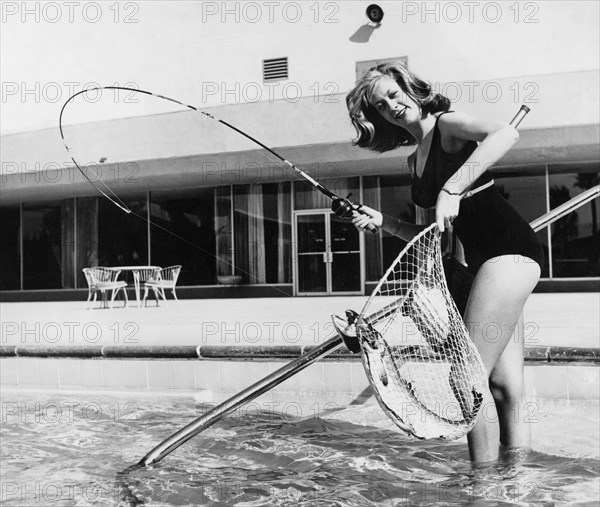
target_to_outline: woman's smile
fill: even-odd
[[[394,117],[397,119],[403,119],[405,116],[408,108],[406,105],[399,110],[394,113]]]
[[[394,80],[388,77],[384,77],[377,82],[373,88],[371,95],[371,102],[384,119],[393,124],[404,127],[410,122],[419,119],[418,106],[414,100],[400,88]],[[408,114],[414,111],[414,115]]]

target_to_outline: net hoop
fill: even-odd
[[[475,423],[487,388],[487,373],[456,306],[450,295],[444,274],[440,247],[441,237],[436,224],[432,224],[412,239],[402,250],[380,280],[356,320],[356,333],[360,341],[363,366],[378,401],[384,411],[402,431],[421,439],[435,438],[456,439],[467,433]]]

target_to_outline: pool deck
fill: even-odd
[[[78,346],[118,345],[127,346],[141,345],[146,346],[212,345],[247,346],[318,345],[334,334],[331,319],[332,314],[344,315],[346,309],[360,310],[367,298],[363,296],[348,297],[306,297],[284,298],[216,299],[169,301],[168,306],[163,303],[157,308],[152,301],[146,308],[138,308],[132,303],[124,309],[121,302],[115,302],[115,308],[102,309],[97,302],[92,310],[87,310],[85,301],[53,302],[1,303],[0,308],[0,320],[2,324],[1,345]],[[525,326],[524,333],[526,347],[549,346],[600,348],[600,293],[543,293],[532,295],[526,305],[524,313]]]
[[[3,389],[40,390],[134,391],[138,394],[191,393],[203,400],[220,401],[238,392],[280,368],[294,357],[334,336],[330,314],[343,315],[346,309],[360,310],[367,298],[363,297],[216,299],[169,301],[169,305],[87,310],[85,301],[67,302],[1,303],[0,310],[2,333],[0,348],[0,383]],[[600,295],[596,293],[533,294],[525,307],[526,385],[528,396],[541,399],[600,400]],[[364,397],[370,388],[358,356],[342,349],[288,380],[266,395],[269,399],[328,396],[345,403]]]

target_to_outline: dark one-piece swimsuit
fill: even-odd
[[[484,262],[495,257],[505,255],[520,255],[534,261],[543,267],[544,255],[541,243],[532,229],[498,191],[489,173],[485,171],[470,188],[474,191],[487,184],[490,185],[461,200],[458,217],[453,222],[454,231],[464,247],[466,261],[470,272],[475,275]],[[454,154],[447,153],[442,148],[438,122],[443,113],[438,116],[435,125],[430,149],[421,178],[416,175],[416,156],[414,162],[411,193],[414,204],[426,208],[435,207],[439,192],[446,182],[465,162],[479,145],[474,141],[468,141],[460,151]]]

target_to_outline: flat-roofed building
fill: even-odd
[[[130,108],[123,93],[117,101],[105,96],[100,109],[79,99],[77,113],[65,123],[66,141],[90,178],[108,194],[117,196],[132,213],[127,214],[96,190],[75,167],[61,140],[57,125],[2,135],[1,235],[3,239],[0,281],[3,298],[38,297],[50,289],[54,297],[70,297],[71,291],[87,287],[81,268],[96,265],[183,265],[179,281],[183,295],[332,295],[368,293],[402,246],[401,241],[383,232],[363,235],[331,213],[329,201],[284,164],[248,139],[196,112],[147,96]],[[508,56],[501,59],[489,43],[461,45],[470,36],[456,35],[457,24],[440,10],[438,23],[416,17],[396,4],[382,2],[386,15],[379,29],[365,24],[362,2],[328,3],[310,9],[303,4],[298,24],[276,18],[264,32],[242,17],[254,15],[247,6],[236,25],[225,12],[225,21],[204,8],[193,6],[210,35],[195,34],[189,21],[179,16],[182,36],[168,43],[151,69],[135,69],[132,84],[143,89],[145,76],[150,89],[188,102],[252,135],[340,196],[347,196],[401,219],[414,220],[415,209],[410,200],[411,175],[405,160],[414,148],[401,148],[382,155],[352,146],[353,133],[344,99],[356,78],[374,63],[383,60],[401,60],[426,79],[439,79],[433,86],[453,100],[453,109],[498,121],[510,121],[522,103],[533,109],[521,126],[519,143],[492,169],[498,187],[529,222],[600,182],[599,70],[589,65],[597,49],[588,48],[568,62],[568,50],[554,39],[551,21],[528,25],[518,36],[502,41]],[[540,287],[555,290],[574,290],[592,286],[600,276],[598,205],[594,200],[538,233],[547,254]],[[170,54],[178,57],[187,84],[151,88]],[[545,48],[522,45],[534,31],[555,55],[529,64],[532,73],[520,73],[529,54],[541,54]],[[483,19],[471,26],[471,37],[493,36],[509,21],[487,22]],[[542,1],[541,6],[559,23],[560,9]],[[583,15],[595,7],[574,1],[574,10]],[[205,75],[210,68],[211,81],[193,78]],[[584,28],[575,37],[590,37]],[[168,68],[176,76],[175,62]]]

